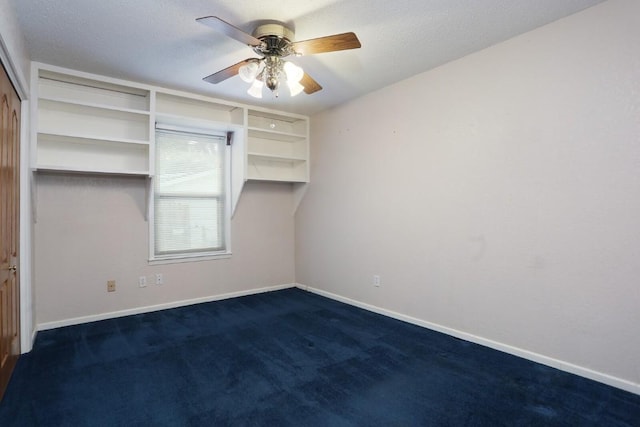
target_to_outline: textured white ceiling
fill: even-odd
[[[104,75],[200,93],[211,96],[308,114],[314,113],[513,37],[601,2],[601,0],[267,0],[10,0],[23,32],[32,60]],[[362,45],[361,49],[313,55],[294,59],[325,88],[312,95],[301,94],[293,99],[284,92],[278,100],[267,94],[261,101],[246,95],[247,85],[237,76],[215,85],[201,81],[203,77],[249,57],[256,56],[250,48],[194,21],[200,16],[218,16],[249,33],[260,20],[276,20],[286,22],[295,29],[297,41],[350,31],[357,33]]]

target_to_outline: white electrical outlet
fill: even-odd
[[[379,275],[374,275],[373,278],[373,286],[378,287],[380,287],[381,283],[381,279]]]
[[[147,280],[146,276],[140,276],[139,279],[139,287],[141,287],[142,288],[147,286]]]
[[[162,273],[158,273],[155,275],[156,281],[156,285],[160,285],[164,284],[163,277]]]

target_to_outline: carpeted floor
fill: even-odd
[[[21,357],[0,408],[0,426],[428,426],[640,426],[640,396],[623,391],[474,344],[362,310],[296,289],[281,291],[39,332],[33,351]]]

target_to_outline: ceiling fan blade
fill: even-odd
[[[196,21],[203,24],[232,38],[253,47],[262,45],[262,41],[245,32],[238,28],[215,16],[208,16],[206,17],[197,18]]]
[[[316,92],[320,90],[322,90],[322,86],[316,82],[313,78],[306,73],[304,73],[304,74],[301,80],[300,79],[300,83],[304,88],[304,92],[307,94],[311,94]]]
[[[361,44],[356,35],[352,32],[344,33],[307,40],[295,42],[292,44],[295,52],[299,54],[306,55],[313,54],[360,48]]]
[[[238,74],[240,67],[251,62],[257,60],[254,58],[250,58],[245,60],[226,68],[208,76],[202,79],[213,84],[219,83],[225,80]]]

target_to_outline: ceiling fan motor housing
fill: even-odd
[[[295,35],[292,30],[280,24],[272,24],[259,25],[253,32],[252,36],[264,42],[263,45],[254,47],[255,52],[263,56],[272,56],[285,57],[293,53],[292,44]]]

